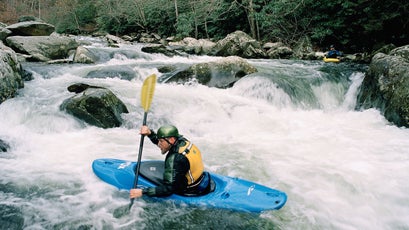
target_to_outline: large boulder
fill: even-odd
[[[122,123],[121,113],[128,113],[128,110],[122,101],[115,96],[110,90],[102,87],[92,86],[80,83],[69,86],[68,91],[77,93],[72,97],[67,99],[60,105],[60,109],[87,123],[98,127],[105,128],[119,127]]]
[[[286,59],[292,56],[293,52],[293,50],[281,42],[278,42],[274,43],[267,43],[263,45],[263,47],[266,51],[266,55],[271,59]]]
[[[12,36],[48,36],[54,32],[56,28],[52,25],[44,22],[34,21],[23,21],[25,22],[21,22],[7,26],[6,29],[10,30],[12,32]]]
[[[83,46],[78,46],[75,52],[73,61],[76,63],[81,63],[88,64],[95,63],[98,59],[98,58],[92,51],[87,48]]]
[[[44,62],[59,59],[65,59],[69,57],[70,52],[75,50],[79,45],[74,38],[64,36],[56,35],[50,36],[33,36],[29,37],[25,36],[11,36],[6,39],[7,45],[17,52],[23,54],[29,55],[28,59],[35,61],[42,61]]]
[[[391,51],[389,54],[379,53],[374,56],[370,64],[369,69],[362,84],[358,97],[357,107],[366,109],[369,108],[378,108],[384,115],[386,119],[399,126],[409,127],[409,45],[397,48]]]
[[[177,42],[169,42],[168,45],[173,49],[180,50],[189,54],[204,55],[206,55],[210,53],[213,48],[213,47],[217,44],[207,39],[197,39],[189,37],[187,37],[182,40]]]
[[[18,60],[16,53],[8,47],[6,47],[0,40],[0,103],[4,102],[6,99],[14,97],[17,93],[17,90],[24,87],[24,83],[22,79],[22,73],[23,73],[21,65]]]
[[[242,31],[237,31],[228,35],[223,39],[217,42],[212,51],[211,54],[217,56],[237,56],[245,58],[264,58],[267,56],[261,47],[261,43],[251,37]]]
[[[256,68],[248,63],[245,59],[235,56],[223,58],[218,61],[205,63],[201,63],[195,64],[184,70],[177,73],[169,78],[167,82],[172,82],[183,83],[188,82],[194,79],[199,83],[210,87],[225,88],[232,86],[235,82],[246,75],[257,72]]]

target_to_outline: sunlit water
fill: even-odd
[[[108,157],[137,161],[140,128],[143,110],[140,106],[140,89],[144,78],[153,73],[162,76],[155,67],[172,64],[179,66],[220,59],[216,57],[178,57],[170,58],[160,55],[151,55],[140,52],[138,47],[129,46],[119,49],[94,46],[94,50],[102,57],[99,63],[92,65],[61,65],[25,64],[26,68],[34,73],[34,80],[27,82],[17,97],[0,104],[0,137],[12,146],[7,153],[0,153],[1,176],[0,181],[0,205],[16,206],[24,215],[24,229],[383,229],[409,229],[409,130],[392,125],[376,110],[355,111],[356,95],[364,75],[362,69],[349,65],[325,64],[319,61],[311,62],[268,60],[248,60],[260,71],[242,79],[229,89],[210,88],[193,82],[183,85],[158,83],[148,117],[148,125],[155,129],[166,122],[176,125],[182,134],[190,139],[202,149],[207,170],[226,175],[244,178],[287,192],[288,202],[282,209],[258,215],[175,205],[171,203],[157,203],[143,199],[136,200],[131,213],[117,219],[112,215],[116,209],[129,203],[128,194],[101,181],[92,173],[91,164],[94,159]],[[59,104],[73,94],[67,91],[67,86],[79,82],[110,88],[126,105],[131,113],[122,115],[125,121],[121,128],[103,129],[90,126],[59,110]],[[121,76],[105,78],[85,77],[89,72],[102,69],[116,68],[130,70],[136,75],[130,79]],[[143,159],[164,159],[156,147],[146,140],[143,149]]]

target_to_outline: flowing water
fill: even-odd
[[[23,66],[33,73],[34,79],[26,83],[17,97],[0,104],[0,138],[10,144],[9,152],[0,153],[0,207],[14,207],[16,216],[24,219],[24,229],[370,229],[409,229],[409,130],[392,125],[375,109],[360,111],[354,110],[357,92],[364,76],[364,67],[347,64],[326,64],[320,61],[249,60],[260,72],[242,78],[232,88],[224,89],[211,88],[192,82],[182,85],[161,83],[167,77],[157,72],[157,67],[174,64],[180,68],[195,63],[218,60],[218,57],[168,57],[143,53],[138,45],[110,49],[96,42],[89,47],[101,57],[97,64],[87,65],[74,64],[48,65],[37,63],[28,63]],[[128,192],[120,191],[98,179],[92,172],[91,165],[95,158],[118,158],[136,161],[140,139],[139,128],[142,122],[143,110],[140,106],[140,89],[144,78],[154,72],[160,78],[148,116],[148,125],[155,129],[166,122],[176,125],[182,134],[196,143],[203,152],[206,169],[221,174],[248,179],[287,192],[288,202],[282,209],[258,215],[161,203],[142,199],[136,200],[130,214],[117,218],[112,215],[116,209],[129,203]],[[124,123],[120,128],[104,129],[90,126],[59,110],[59,105],[74,94],[67,91],[67,86],[78,82],[110,88],[126,105],[131,113],[123,115]],[[157,147],[145,141],[142,159],[164,159]]]

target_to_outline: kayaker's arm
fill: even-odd
[[[140,134],[145,135],[150,139],[153,144],[157,145],[159,141],[158,140],[157,136],[154,130],[148,128],[150,127],[146,126],[142,126],[140,132]]]

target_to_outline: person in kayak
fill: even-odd
[[[343,55],[342,54],[340,51],[336,50],[334,45],[330,45],[330,49],[325,55],[325,57],[330,58],[336,58]]]
[[[176,194],[190,196],[197,196],[206,194],[211,191],[210,174],[204,171],[204,167],[199,149],[193,144],[181,135],[176,127],[171,125],[164,125],[158,129],[157,133],[145,126],[141,127],[140,133],[149,137],[150,141],[160,148],[162,154],[166,154],[163,179],[163,184],[156,187],[153,187],[141,189],[130,189],[130,198],[137,198],[143,195],[160,197],[163,196],[168,196],[174,193]]]

